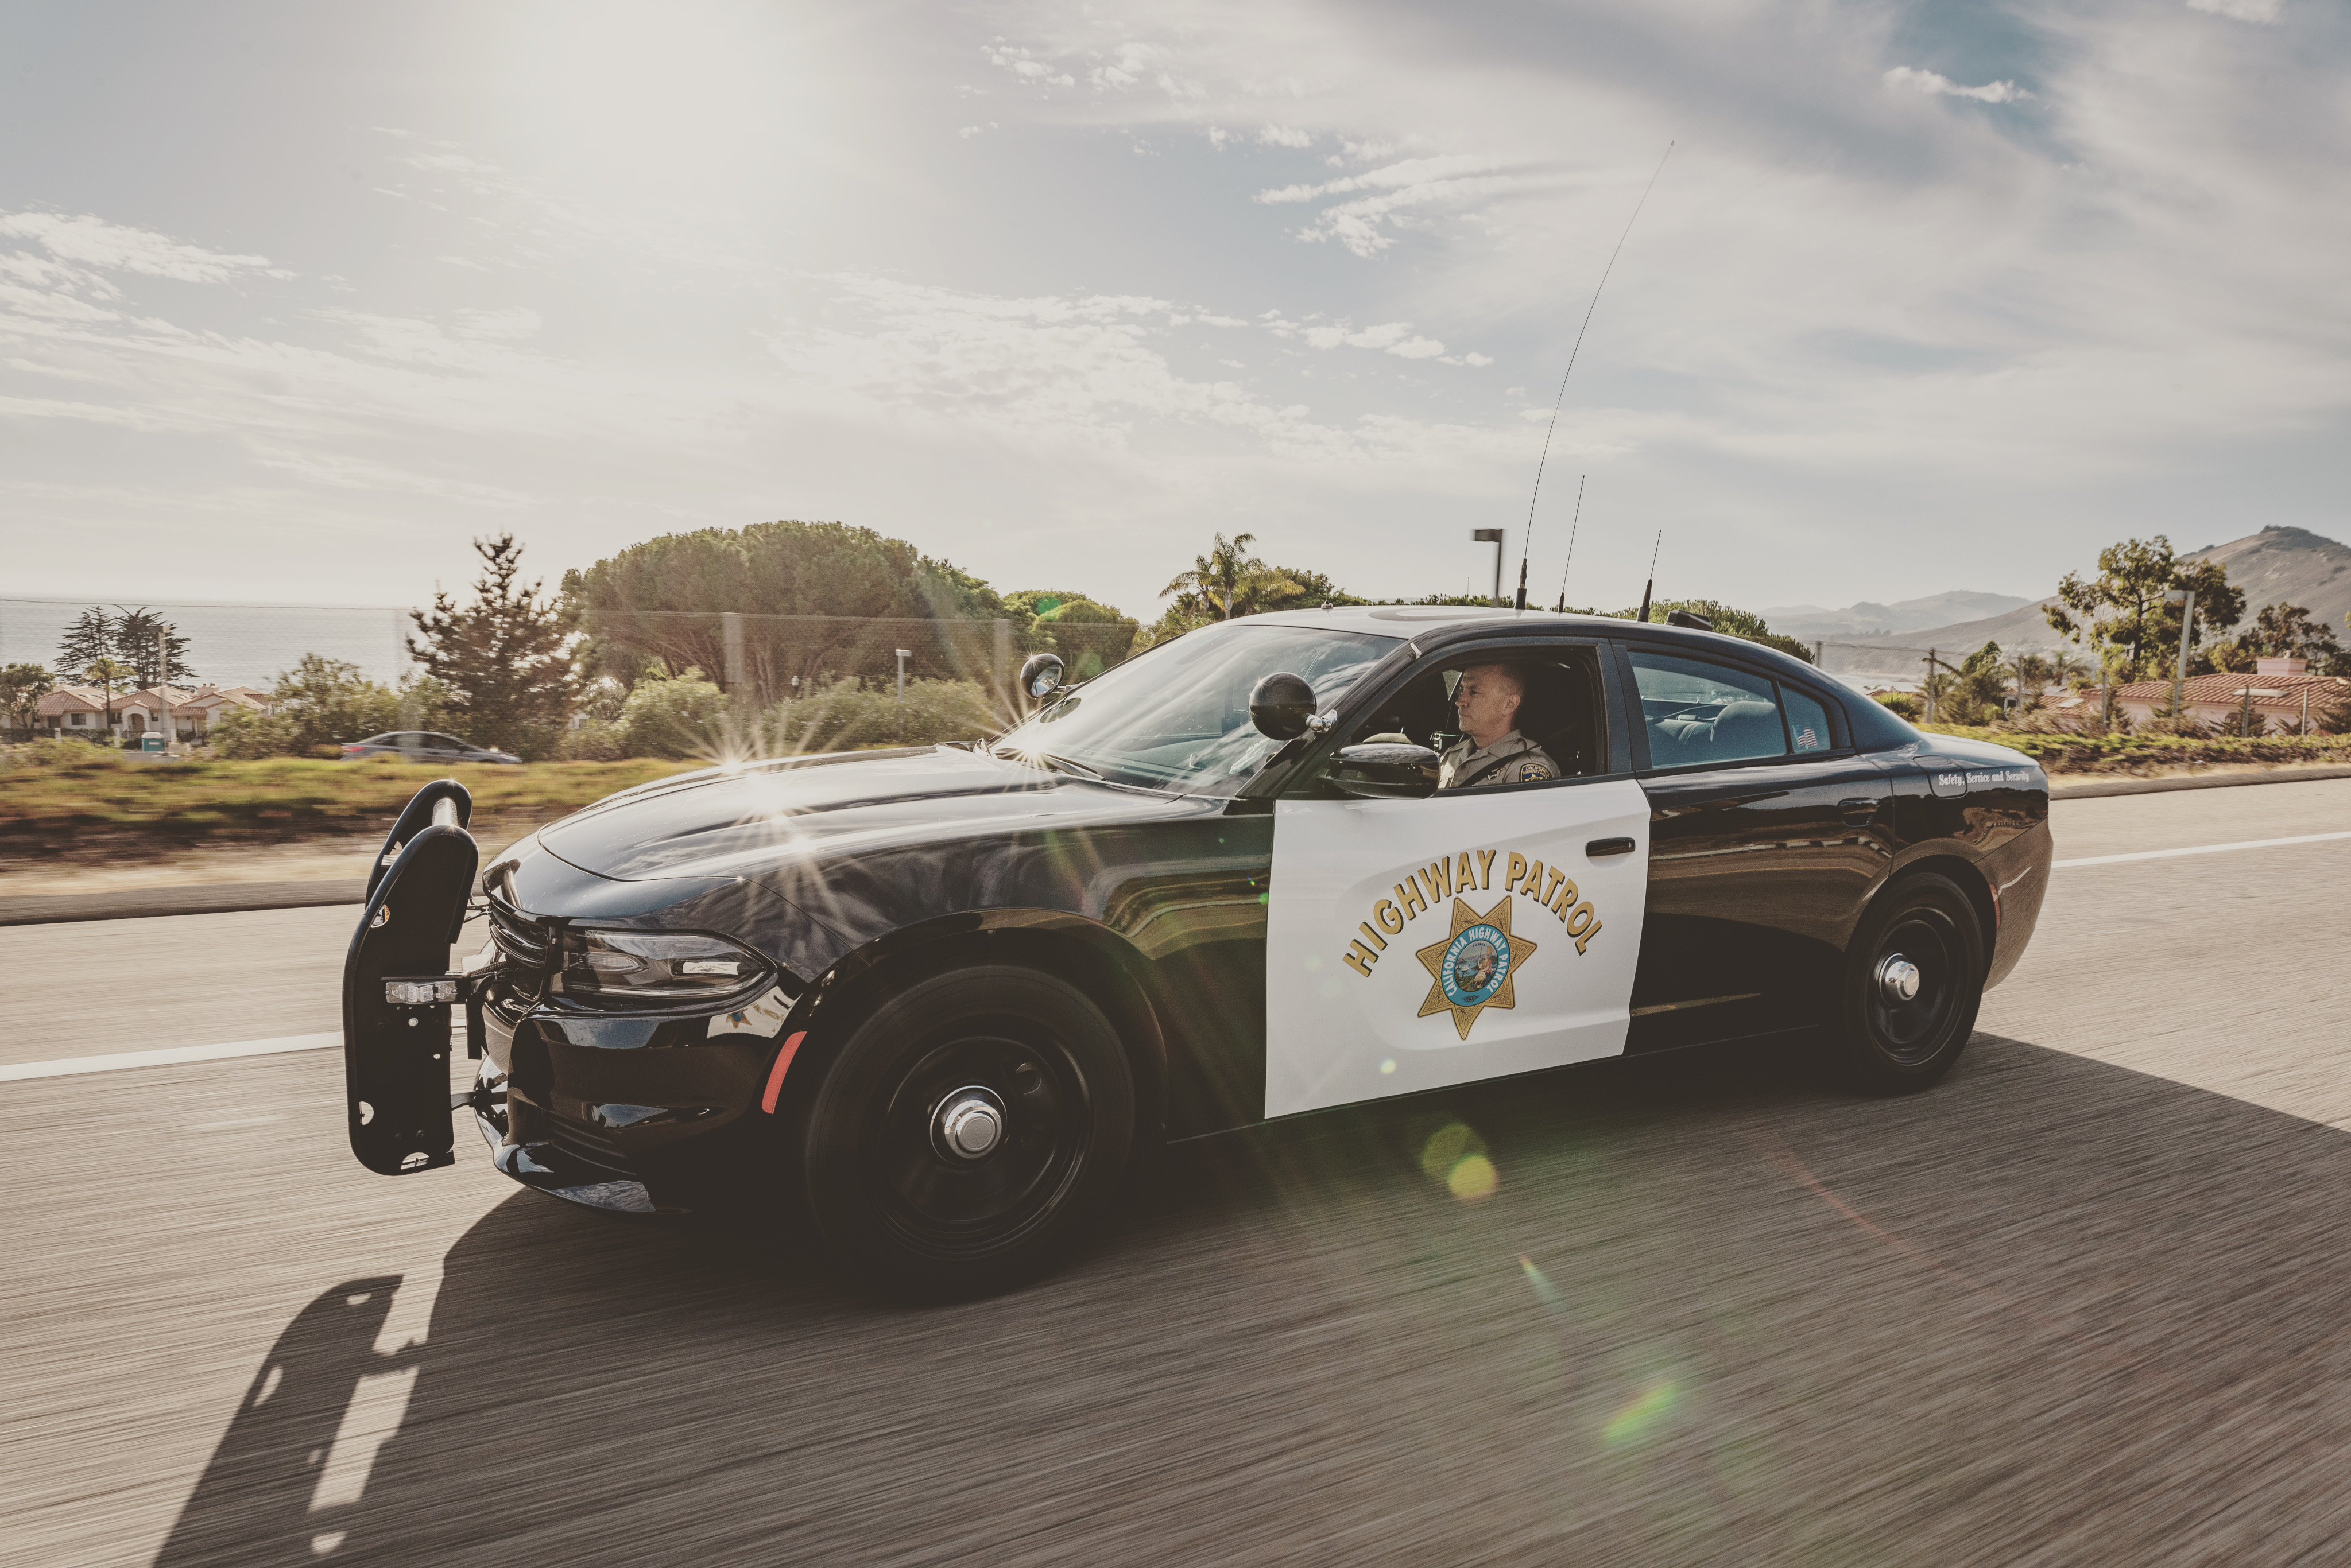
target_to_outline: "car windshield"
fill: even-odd
[[[1217,624],[1193,631],[1105,672],[1006,733],[992,748],[998,756],[1145,787],[1203,794],[1232,794],[1279,744],[1255,729],[1248,711],[1249,691],[1264,675],[1289,671],[1306,680],[1326,710],[1401,639],[1361,633],[1240,621]]]

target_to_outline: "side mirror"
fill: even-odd
[[[1436,791],[1442,762],[1436,751],[1412,743],[1374,742],[1345,746],[1337,753],[1328,776],[1331,784],[1344,794],[1367,798],[1426,798]]]
[[[1031,701],[1041,701],[1049,697],[1063,684],[1064,663],[1057,654],[1041,652],[1033,655],[1023,663],[1018,678],[1020,689]]]
[[[1292,673],[1280,672],[1262,677],[1250,691],[1248,708],[1254,726],[1268,738],[1287,742],[1306,734],[1316,715],[1316,701],[1311,685],[1302,678]]]

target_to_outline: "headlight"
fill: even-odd
[[[746,948],[721,937],[685,933],[648,933],[574,929],[565,935],[561,989],[564,995],[582,1000],[663,1004],[719,1001],[748,988],[771,972],[767,961]]]

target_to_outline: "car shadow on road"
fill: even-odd
[[[1294,1123],[1176,1148],[1104,1243],[1053,1279],[992,1301],[919,1311],[863,1301],[795,1251],[726,1234],[626,1225],[520,1192],[474,1226],[449,1253],[405,1411],[352,1500],[312,1511],[357,1382],[387,1372],[369,1314],[391,1281],[337,1284],[287,1328],[159,1560],[172,1566],[234,1563],[1116,1562],[2147,1563],[2324,1556],[2351,1526],[2351,1140],[2329,1127],[2025,1042],[1980,1035],[1954,1077],[1926,1096],[1865,1101],[1815,1086],[1788,1056],[1708,1055],[1614,1064]]]

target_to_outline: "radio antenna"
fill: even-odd
[[[1662,528],[1657,531],[1656,541],[1653,548],[1653,559],[1648,578],[1645,584],[1644,595],[1636,618],[1639,623],[1648,623],[1654,586],[1654,575],[1662,542]]]
[[[1639,200],[1604,269],[1575,339],[1541,448],[1531,501],[1528,523],[1522,533],[1522,562],[1517,607],[1523,611],[1526,607],[1525,585],[1527,552],[1531,547],[1531,534],[1547,455],[1577,355],[1610,273],[1675,144],[1671,140]]]
[[[1580,509],[1588,475],[1580,475],[1578,491],[1571,529],[1571,538],[1566,563],[1563,566],[1559,599],[1554,613],[1565,613],[1564,594],[1572,564],[1573,548],[1580,524]]]

